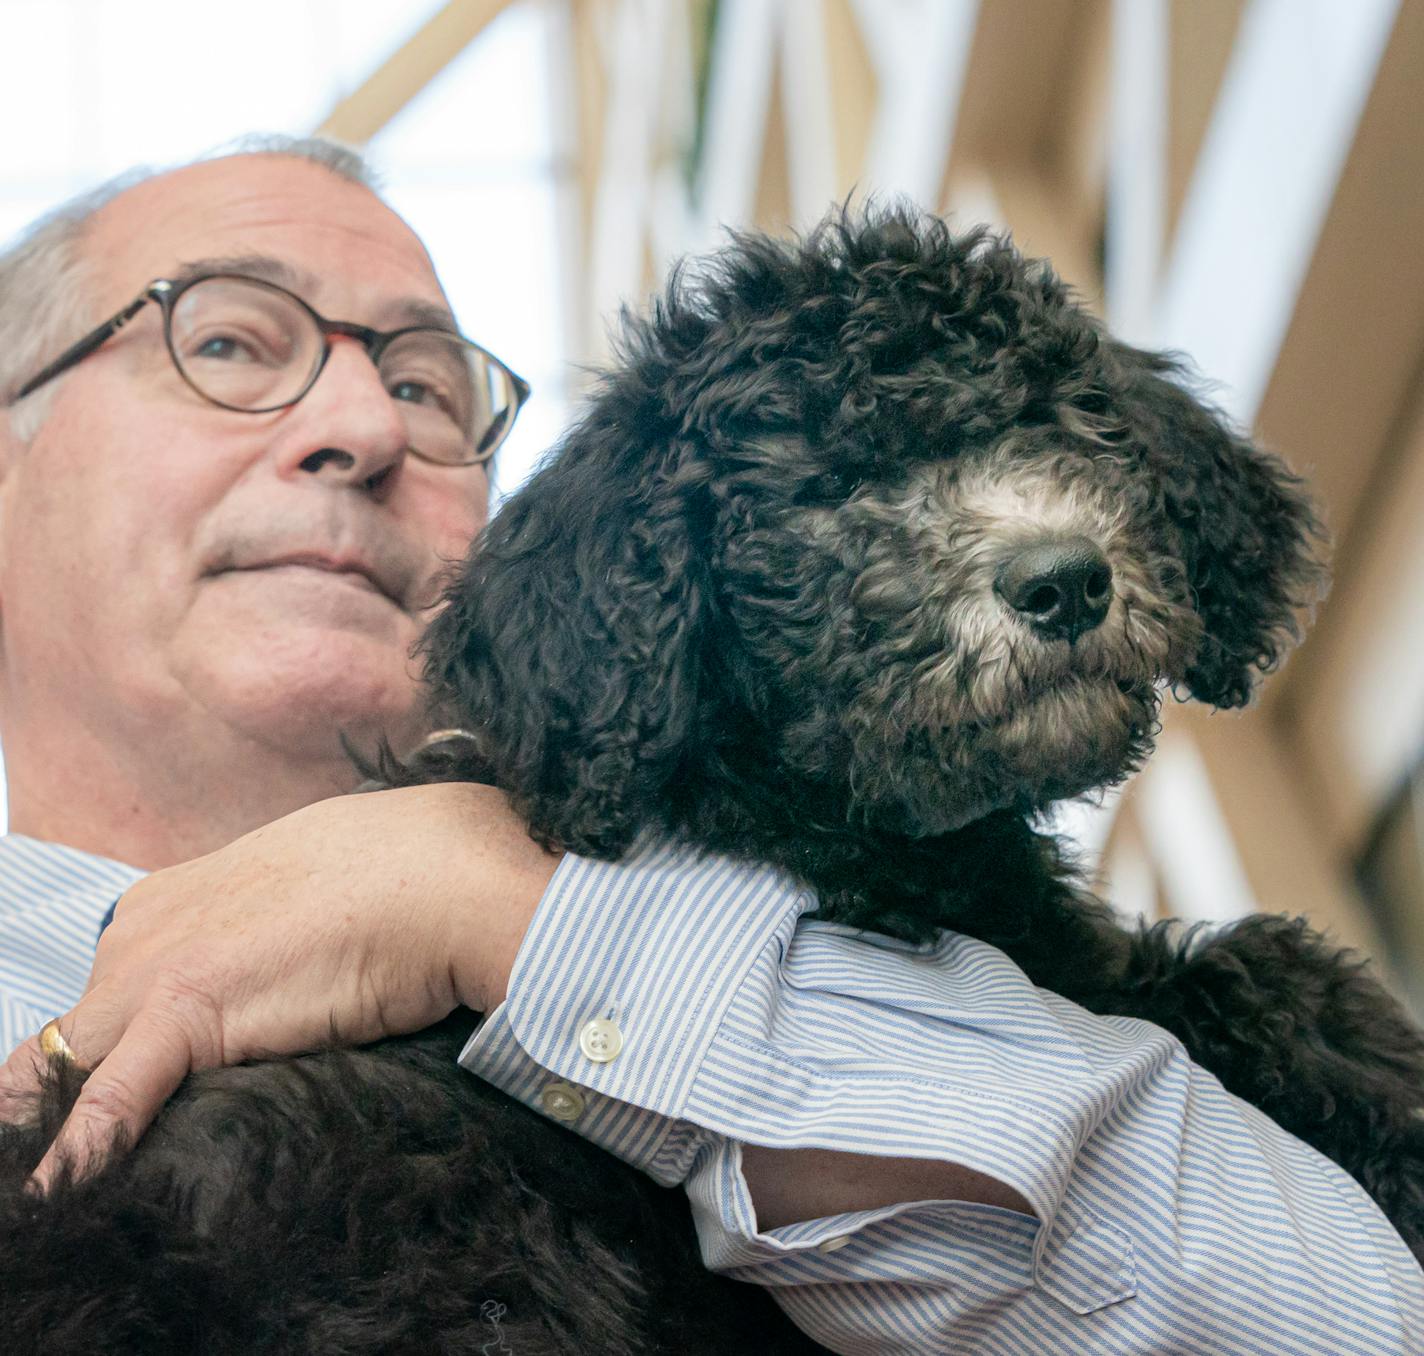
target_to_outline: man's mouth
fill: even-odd
[[[333,568],[304,562],[284,562],[265,567],[268,571],[313,571],[373,592],[383,593],[369,576],[358,570]]]
[[[298,553],[255,563],[229,567],[221,573],[292,572],[312,572],[329,577],[344,584],[377,594],[403,609],[403,604],[388,591],[377,572],[363,562],[330,557],[315,553]]]

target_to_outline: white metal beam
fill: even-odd
[[[743,226],[752,219],[771,95],[772,75],[783,19],[782,0],[722,0],[714,40],[707,102],[700,197],[688,247],[701,250],[717,243],[723,225]]]
[[[1134,802],[1141,829],[1158,867],[1173,915],[1189,921],[1223,921],[1242,918],[1259,907],[1212,785],[1210,775],[1194,741],[1165,730],[1157,752],[1137,782]]]
[[[937,208],[978,11],[978,0],[856,0],[856,10],[878,82],[880,98],[867,154],[864,187],[871,192],[903,194],[930,210]]]
[[[595,196],[589,253],[590,284],[587,299],[594,317],[611,318],[623,304],[642,302],[643,271],[660,105],[656,81],[648,75],[663,68],[665,7],[661,0],[620,0],[604,32],[605,105],[599,182]]]
[[[787,0],[781,41],[782,91],[785,108],[789,186],[793,220],[803,229],[819,221],[837,194],[835,115],[823,0]]]
[[[1169,26],[1168,0],[1116,0],[1113,7],[1106,257],[1104,279],[1109,323],[1116,334],[1130,342],[1149,343],[1164,246],[1167,187],[1167,89]]]
[[[338,102],[317,130],[321,134],[356,144],[366,144],[442,72],[509,4],[512,0],[449,0],[352,92]]]
[[[1253,422],[1397,12],[1398,0],[1254,0],[1246,12],[1180,218],[1151,334],[1156,345],[1186,351],[1221,390],[1220,401],[1244,426]]]

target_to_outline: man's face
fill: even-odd
[[[401,413],[357,342],[335,337],[326,369],[300,404],[269,414],[234,413],[208,404],[186,387],[165,354],[160,308],[150,303],[131,324],[68,374],[36,439],[27,449],[8,448],[0,498],[0,618],[8,720],[84,721],[98,737],[158,753],[172,740],[196,738],[213,721],[229,736],[301,757],[332,758],[339,730],[363,742],[380,729],[399,742],[413,733],[417,702],[411,646],[420,634],[441,566],[462,555],[486,516],[487,481],[484,469],[435,467],[407,455]],[[429,259],[413,233],[368,191],[306,161],[272,156],[244,156],[198,165],[141,185],[101,209],[86,244],[102,316],[117,310],[150,281],[202,260],[265,259],[322,315],[384,329],[413,323],[419,308],[447,307]]]

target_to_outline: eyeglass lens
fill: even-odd
[[[203,396],[221,405],[245,411],[272,410],[293,402],[302,395],[322,363],[325,339],[314,317],[284,292],[256,281],[211,277],[186,288],[172,306],[170,325],[172,354],[184,378]],[[455,464],[479,460],[498,443],[516,408],[517,396],[510,373],[482,351],[457,338],[432,330],[413,330],[388,343],[377,364],[382,383],[402,411],[412,449],[433,460]]]

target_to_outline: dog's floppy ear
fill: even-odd
[[[1276,666],[1301,635],[1301,614],[1319,600],[1325,588],[1325,534],[1299,479],[1277,457],[1260,449],[1229,427],[1225,417],[1196,399],[1183,387],[1181,366],[1170,357],[1113,345],[1126,373],[1131,433],[1162,487],[1167,522],[1178,533],[1191,597],[1204,629],[1199,648],[1181,677],[1193,697],[1219,707],[1241,706],[1249,700],[1259,677]]]
[[[539,841],[597,857],[620,856],[641,828],[658,822],[663,794],[697,725],[700,634],[704,604],[702,572],[693,551],[689,515],[701,488],[696,464],[679,465],[675,453],[648,458],[636,435],[620,434],[616,452],[593,417],[570,436],[560,455],[506,503],[447,592],[447,603],[422,645],[440,716],[472,729],[495,782],[511,793]]]

